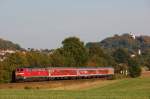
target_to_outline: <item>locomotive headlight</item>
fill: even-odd
[[[16,76],[20,75],[18,76],[20,76],[24,74],[25,73],[16,73]]]

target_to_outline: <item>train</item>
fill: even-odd
[[[73,67],[51,67],[47,68],[16,68],[16,70],[14,72],[14,77],[13,77],[15,82],[20,81],[39,81],[43,80],[42,81],[48,80],[65,79],[75,79],[92,78],[111,78],[114,74],[114,68],[110,67],[96,67],[92,68],[88,67],[77,68]]]

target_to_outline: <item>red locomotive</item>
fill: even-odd
[[[15,71],[15,81],[19,81],[20,80],[25,81],[42,80],[47,80],[58,79],[62,79],[79,78],[84,78],[101,77],[112,77],[110,76],[114,75],[114,68],[110,67],[105,67],[89,68],[78,68],[62,67],[52,67],[50,68],[17,68]]]

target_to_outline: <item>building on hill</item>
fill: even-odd
[[[141,55],[141,49],[138,50],[138,55]]]
[[[136,39],[136,36],[132,33],[130,31],[129,36],[130,34],[131,38]]]
[[[18,52],[15,50],[10,50],[8,49],[4,50],[0,49],[0,61],[4,61],[5,58],[6,60],[6,55],[8,54],[12,54]]]

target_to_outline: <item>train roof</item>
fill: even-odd
[[[65,68],[74,69],[85,69],[90,68],[91,69],[104,68],[114,68],[110,66],[105,67],[99,66],[101,67],[21,67],[19,68],[26,69],[44,69],[53,68],[58,69],[56,68],[61,69]]]

